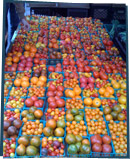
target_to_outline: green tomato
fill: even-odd
[[[15,144],[11,144],[11,148],[15,149],[16,145]]]
[[[7,146],[6,145],[5,141],[4,143],[3,141],[3,147]]]
[[[10,153],[10,157],[14,158],[15,154],[14,153]]]

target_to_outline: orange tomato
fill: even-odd
[[[103,133],[102,132],[102,129],[98,129],[95,131],[99,134]]]
[[[87,128],[84,124],[83,129],[84,130],[88,129]]]
[[[114,94],[114,89],[111,87],[107,87],[106,90],[108,92],[112,95]]]
[[[17,57],[21,57],[22,55],[22,53],[21,52],[17,52],[16,55]]]
[[[104,105],[106,104],[106,100],[102,99],[104,100],[101,101],[103,106]]]
[[[42,130],[43,132],[42,128],[39,128],[38,131],[39,134],[42,134]]]
[[[29,51],[24,51],[24,55],[25,57],[29,57]]]
[[[76,121],[72,121],[72,125],[76,125]]]
[[[65,96],[68,97],[68,95],[69,89],[66,89],[65,92]]]
[[[81,125],[84,125],[84,121],[82,119],[80,122]]]
[[[51,108],[48,108],[47,111],[49,113],[51,113],[52,109],[51,111]]]
[[[66,42],[70,42],[70,38],[66,38],[65,41]]]
[[[59,28],[56,28],[56,32],[59,32]]]
[[[53,43],[53,48],[58,49],[59,47],[57,43],[55,43],[54,45]]]
[[[30,52],[35,53],[37,52],[37,48],[35,46],[31,46],[30,51]]]
[[[106,98],[110,97],[110,93],[109,92],[105,92],[104,95],[104,97],[108,97]]]
[[[82,142],[82,144],[85,144],[90,145],[90,143],[88,139],[83,139]]]
[[[5,61],[5,64],[10,65],[12,65],[12,62],[10,61]]]
[[[119,82],[115,82],[113,85],[114,90],[115,89],[119,89],[120,87],[120,83]]]
[[[19,61],[19,57],[15,56],[13,58],[13,62],[16,63],[20,62]]]
[[[74,131],[73,132],[74,135],[78,135],[78,133],[76,130]]]
[[[84,100],[84,104],[88,106],[92,105],[93,102],[91,98],[85,98]]]
[[[35,57],[35,53],[34,52],[30,52],[29,55],[30,57],[34,58]]]
[[[43,87],[44,85],[43,81],[38,81],[37,84],[38,87]]]
[[[29,82],[27,81],[22,81],[21,84],[22,87],[29,87]]]
[[[53,44],[51,43],[50,42],[48,47],[51,48],[53,47]]]
[[[68,123],[67,121],[66,126],[70,126],[71,125],[69,121]]]
[[[23,119],[23,122],[27,122],[27,118],[25,116]]]
[[[51,41],[54,45],[57,41],[54,37]]]
[[[11,62],[13,60],[12,57],[6,57],[5,61],[7,61]]]
[[[71,134],[72,132],[72,130],[70,130],[66,133]]]
[[[37,78],[39,77],[32,77],[31,79],[31,83],[36,84],[37,84],[39,79]]]
[[[76,96],[79,96],[81,93],[81,88],[77,86],[78,87],[74,87],[73,91],[74,91]]]
[[[48,141],[47,137],[43,137],[45,138],[42,138],[42,142],[47,142]]]
[[[42,148],[45,148],[47,144],[47,141],[43,141],[42,144]]]
[[[66,120],[69,121],[73,121],[74,118],[72,114],[66,114]]]
[[[95,98],[93,101],[93,106],[96,107],[100,107],[101,103],[101,100],[99,98]]]
[[[105,88],[100,88],[99,90],[99,94],[102,95],[104,95],[105,91],[106,91]]]
[[[54,115],[53,119],[56,120],[58,120],[58,115]]]
[[[81,98],[81,96],[75,96],[75,98]]]
[[[16,87],[20,87],[21,85],[21,79],[16,79],[14,80],[14,84]]]
[[[29,78],[27,76],[23,76],[21,79],[21,81],[29,81]]]
[[[75,92],[73,90],[69,90],[68,88],[67,96],[71,98],[75,97]]]
[[[31,47],[30,44],[26,43],[28,44],[25,44],[25,47],[24,47],[26,51],[29,51]]]
[[[50,28],[50,32],[54,32],[54,28]]]
[[[44,82],[45,84],[47,80],[48,79],[44,76],[41,76],[40,75],[39,80]]]
[[[8,57],[12,57],[13,55],[14,54],[9,52],[7,55]]]
[[[66,127],[66,131],[69,131],[70,129],[70,127]]]
[[[115,82],[118,82],[116,80],[112,80],[111,82],[112,86]]]
[[[60,153],[63,154],[64,154],[64,150],[62,149],[60,149]]]

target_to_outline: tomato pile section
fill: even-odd
[[[18,33],[5,59],[4,90],[4,125],[3,156],[16,158],[23,157],[99,157],[106,157],[127,156],[127,105],[126,62],[121,58],[119,50],[115,46],[102,22],[98,19],[87,18],[57,17],[39,16],[34,15],[30,16],[25,16],[30,25],[30,29],[28,32],[22,29],[22,24],[20,24]]]

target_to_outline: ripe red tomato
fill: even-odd
[[[107,45],[107,40],[104,39],[103,42],[104,45]]]
[[[91,67],[89,66],[85,66],[84,69],[85,72],[89,73],[91,71]]]
[[[107,46],[112,46],[113,44],[113,42],[109,40],[107,43]]]
[[[25,101],[25,105],[28,107],[29,107],[33,106],[34,102],[31,98],[27,98]]]
[[[94,78],[99,78],[99,72],[98,71],[94,71],[93,74]]]

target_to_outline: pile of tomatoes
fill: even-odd
[[[80,155],[80,150],[85,156],[88,152],[80,148],[81,144],[78,148],[73,144],[77,144],[73,137],[74,136],[78,136],[78,140],[87,138],[87,142],[85,145],[90,146],[91,142],[90,137],[95,135],[99,137],[107,136],[114,145],[109,153],[115,152],[118,157],[119,153],[126,155],[127,151],[127,123],[126,103],[127,99],[126,70],[126,62],[119,56],[119,50],[115,47],[102,23],[99,19],[85,18],[60,17],[34,16],[25,16],[30,25],[30,29],[28,32],[21,28],[14,42],[10,52],[8,52],[5,61],[4,101],[4,120],[9,121],[7,123],[13,122],[14,119],[20,119],[23,123],[20,129],[18,136],[26,135],[31,136],[39,136],[41,141],[40,146],[41,147],[39,156],[46,157],[50,156],[65,157],[69,153],[77,156]],[[13,146],[11,153],[5,149],[8,142],[4,139],[4,157],[16,157],[14,152],[18,149]],[[106,142],[102,144],[102,146],[97,143],[95,148],[90,147],[92,153],[107,152],[100,150]],[[17,144],[17,140],[15,141],[15,135],[10,135],[12,139],[8,147],[15,142]],[[65,149],[71,141],[73,145],[69,146],[69,151],[65,152]],[[65,138],[67,134],[71,138],[67,138],[67,143],[65,143]],[[120,112],[120,120],[119,122],[117,116]],[[111,145],[105,145],[106,149]],[[10,130],[9,134],[14,134]],[[6,131],[3,136],[7,136]],[[9,124],[5,126],[8,128]]]

